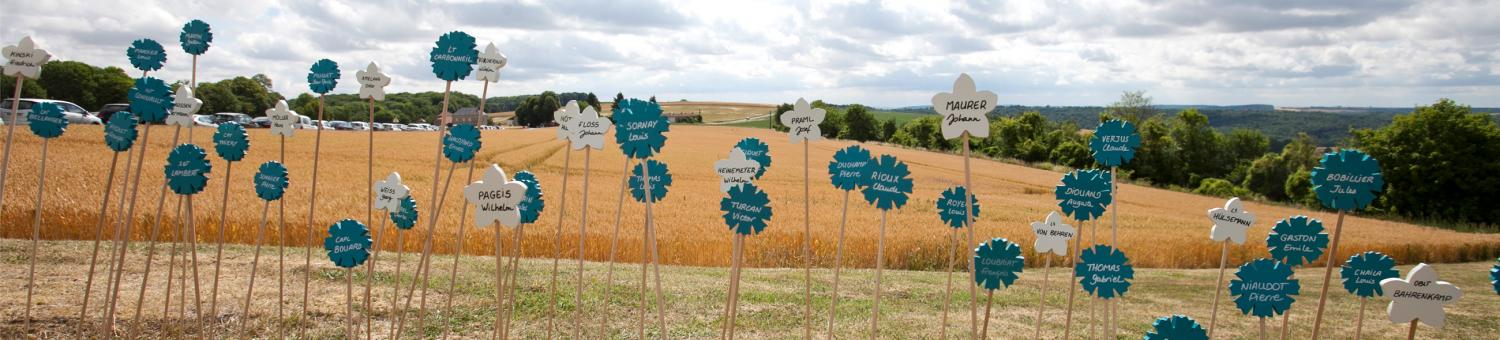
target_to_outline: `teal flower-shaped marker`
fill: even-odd
[[[1384,295],[1380,283],[1383,279],[1399,277],[1400,273],[1395,267],[1395,260],[1384,254],[1372,251],[1368,251],[1351,256],[1349,260],[1344,263],[1340,270],[1341,279],[1344,287],[1347,291],[1360,297],[1367,298]]]
[[[743,151],[748,159],[755,161],[760,164],[760,168],[752,178],[757,179],[761,178],[769,167],[771,166],[772,160],[769,150],[769,145],[756,138],[745,138],[736,143],[734,147]]]
[[[628,99],[621,103],[616,103],[612,110],[616,128],[616,141],[620,146],[621,151],[629,158],[643,159],[650,157],[660,150],[664,146],[666,138],[663,134],[669,130],[669,121],[662,114],[660,106],[656,103],[634,99]]]
[[[462,31],[452,31],[439,37],[434,48],[430,52],[430,60],[434,74],[440,79],[448,81],[456,81],[464,79],[473,71],[473,65],[477,63],[478,53],[475,38]]]
[[[519,205],[521,223],[533,223],[537,221],[545,207],[545,201],[544,194],[539,181],[535,175],[529,171],[523,170],[514,174],[514,180],[521,182],[527,186],[525,196]]]
[[[349,219],[344,219],[335,223],[328,228],[329,235],[324,241],[324,247],[328,254],[330,260],[336,265],[343,268],[353,268],[365,262],[369,256],[369,248],[372,242],[368,228],[357,220]]]
[[[886,211],[904,206],[908,199],[909,194],[913,191],[913,181],[910,177],[910,172],[908,166],[893,156],[887,155],[882,155],[870,165],[867,185],[861,190],[866,201],[880,209]]]
[[[1063,214],[1082,221],[1092,220],[1102,215],[1112,199],[1110,176],[1109,172],[1093,169],[1088,170],[1075,170],[1064,175],[1061,180],[1062,184],[1055,187],[1055,195]]]
[[[105,126],[105,141],[107,146],[112,150],[116,152],[124,152],[129,150],[137,138],[137,128],[138,121],[134,114],[128,111],[121,111],[113,114]]]
[[[869,151],[858,145],[853,145],[836,151],[828,166],[828,171],[832,184],[838,189],[847,191],[856,189],[868,185],[870,167],[874,162]]]
[[[1490,276],[1492,281],[1492,285],[1497,294],[1500,294],[1500,264],[1496,264],[1490,271]],[[1500,262],[1500,259],[1497,259],[1497,262]]]
[[[206,185],[212,166],[207,159],[207,154],[205,150],[193,144],[182,144],[174,148],[169,154],[164,171],[168,185],[172,191],[180,195],[192,195],[202,191]]]
[[[127,96],[129,101],[129,111],[137,114],[144,123],[162,123],[175,103],[174,93],[164,81],[151,77],[143,77],[135,80],[134,85],[128,92]]]
[[[631,191],[632,197],[639,202],[646,202],[645,194],[645,183],[642,182],[643,166],[649,166],[650,176],[651,195],[652,201],[659,201],[664,198],[673,182],[672,176],[666,164],[654,159],[652,159],[636,165],[633,170],[631,175],[628,180]]]
[[[1292,266],[1272,259],[1261,258],[1241,265],[1235,274],[1237,278],[1229,284],[1230,295],[1236,296],[1235,303],[1243,314],[1264,318],[1284,314],[1295,301],[1294,295],[1299,295],[1300,287],[1299,280],[1292,278],[1293,273]]]
[[[976,268],[975,283],[984,289],[991,290],[1000,289],[1002,284],[1006,287],[1010,286],[1018,279],[1019,275],[1024,269],[1025,260],[1021,253],[1021,247],[1015,243],[1003,238],[994,238],[976,248],[973,260]]]
[[[1103,166],[1110,167],[1119,166],[1132,160],[1136,149],[1140,146],[1141,140],[1134,125],[1124,120],[1113,119],[1102,123],[1090,139],[1090,149],[1092,150],[1094,159]]]
[[[724,220],[731,230],[740,235],[755,235],[764,230],[773,213],[768,195],[752,183],[746,183],[741,185],[730,188],[727,197],[721,199],[720,205]]]
[[[408,230],[413,228],[416,224],[419,215],[419,211],[417,207],[417,202],[409,195],[400,200],[399,209],[390,212],[390,218],[396,227],[403,230]]]
[[[201,20],[194,19],[183,26],[182,31],[179,36],[181,46],[185,52],[194,55],[201,55],[206,52],[213,38],[209,25]]]
[[[150,39],[138,39],[133,42],[127,50],[127,57],[134,68],[144,71],[154,71],[162,68],[166,60],[166,54],[163,47],[157,41]]]
[[[229,162],[241,161],[246,154],[249,146],[249,142],[243,127],[237,123],[231,122],[228,122],[219,124],[213,136],[213,140],[215,145],[215,150],[219,157]]]
[[[1290,266],[1300,266],[1310,263],[1323,254],[1329,243],[1328,234],[1324,232],[1324,228],[1319,220],[1300,215],[1284,219],[1275,224],[1267,237],[1267,243],[1271,257],[1285,263]]]
[[[307,79],[311,91],[320,94],[325,94],[332,91],[336,86],[341,74],[337,63],[328,59],[320,59],[311,66]]]
[[[465,162],[473,159],[476,153],[481,148],[480,132],[476,127],[470,124],[457,124],[449,129],[448,133],[443,139],[443,153],[447,159],[455,163]]]
[[[1369,205],[1375,199],[1375,193],[1383,190],[1383,177],[1379,163],[1375,158],[1357,150],[1346,149],[1325,154],[1319,165],[1312,170],[1310,180],[1317,198],[1326,207],[1342,211],[1351,211],[1361,209]]]
[[[289,183],[288,171],[282,163],[275,161],[269,161],[264,163],[260,166],[253,179],[256,195],[260,198],[266,201],[274,201],[282,198]]]
[[[962,186],[956,186],[943,191],[936,203],[936,208],[940,218],[952,228],[961,228],[965,226],[966,222],[966,216],[963,208],[971,201],[975,204],[970,208],[969,215],[976,219],[979,217],[981,205],[977,199]],[[967,201],[965,196],[969,197]]]
[[[1081,261],[1075,265],[1075,276],[1080,277],[1083,289],[1097,297],[1105,299],[1111,299],[1126,293],[1131,285],[1134,273],[1133,267],[1124,253],[1107,245],[1101,244],[1085,249],[1081,252]]]
[[[1162,317],[1155,320],[1152,325],[1152,330],[1144,335],[1143,340],[1208,340],[1207,333],[1201,325],[1195,320],[1187,316],[1178,314],[1166,317]]]
[[[55,103],[44,102],[33,104],[30,114],[27,115],[30,131],[39,137],[48,139],[57,137],[62,135],[66,129],[68,122],[61,107]]]

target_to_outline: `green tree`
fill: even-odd
[[[594,93],[590,92],[587,96],[586,100],[588,105],[595,108],[597,110],[601,110],[602,108],[601,104],[598,98]]]
[[[1091,149],[1083,143],[1075,140],[1067,140],[1051,151],[1049,158],[1052,163],[1073,168],[1085,168],[1094,163]]]
[[[772,116],[769,124],[771,128],[777,131],[785,132],[790,129],[781,123],[781,116],[786,112],[791,111],[794,107],[794,105],[789,103],[782,103],[777,106],[772,113]]]
[[[39,85],[37,81],[29,80],[23,82],[21,98],[47,98],[48,96],[44,88]],[[0,75],[0,97],[9,98],[14,95],[15,77]],[[5,107],[4,110],[9,110],[9,107]],[[1,118],[9,118],[7,117],[0,117]]]
[[[100,68],[76,61],[53,61],[42,66],[42,74],[35,82],[44,89],[48,98],[72,102],[88,109],[98,109],[105,104],[125,102],[128,90],[134,81],[120,69],[114,67]]]
[[[1390,125],[1377,129],[1358,130],[1353,132],[1353,144],[1379,160],[1387,187],[1378,205],[1405,216],[1449,219],[1488,224],[1500,223],[1500,211],[1490,199],[1500,194],[1500,153],[1500,128],[1489,115],[1473,113],[1469,107],[1444,98],[1429,106],[1419,106],[1410,114],[1397,116]]]
[[[881,141],[889,141],[894,135],[898,129],[894,119],[888,119],[883,121],[881,125]]]
[[[872,114],[863,105],[857,104],[852,104],[847,110],[844,115],[844,122],[846,129],[841,133],[842,138],[856,140],[862,142],[880,139],[880,131],[877,126],[877,122]]]
[[[1160,115],[1146,119],[1138,128],[1142,139],[1141,146],[1137,149],[1135,158],[1124,167],[1135,172],[1135,177],[1149,180],[1151,182],[1164,185],[1185,182],[1185,177],[1180,162],[1179,147],[1170,134],[1170,126]]]
[[[1188,175],[1185,182],[1180,178],[1174,184],[1190,187],[1198,186],[1197,180],[1211,177],[1218,178],[1228,173],[1231,168],[1224,160],[1220,135],[1209,125],[1207,116],[1194,109],[1188,109],[1178,113],[1171,131],[1172,140],[1178,144],[1178,151],[1182,164]]]
[[[1318,204],[1316,196],[1312,189],[1310,178],[1311,174],[1306,168],[1292,173],[1287,178],[1283,188],[1283,194],[1287,201],[1307,206],[1317,206]]]
[[[1196,194],[1220,197],[1236,197],[1249,195],[1249,191],[1235,185],[1229,181],[1217,178],[1206,178],[1202,180],[1197,188],[1192,191]]]
[[[1153,104],[1153,99],[1145,95],[1145,91],[1125,91],[1117,101],[1109,105],[1100,115],[1100,122],[1110,119],[1119,118],[1134,123],[1139,124],[1142,120],[1155,116],[1157,111]]]

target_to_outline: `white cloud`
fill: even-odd
[[[1500,23],[1488,17],[1500,11],[1500,3],[1456,0],[1420,1],[1284,1],[1271,5],[1232,1],[1108,1],[1046,2],[999,0],[952,3],[908,0],[881,2],[697,2],[682,0],[587,1],[452,1],[428,5],[399,1],[246,1],[209,4],[165,0],[124,3],[61,0],[9,3],[0,17],[0,41],[14,41],[28,34],[58,59],[129,69],[122,53],[133,38],[154,38],[168,48],[168,65],[155,75],[173,80],[188,78],[190,57],[178,48],[177,33],[186,21],[199,18],[211,24],[216,40],[200,61],[201,81],[265,72],[274,80],[276,90],[290,97],[306,91],[307,66],[319,58],[330,58],[351,70],[370,61],[380,62],[393,79],[390,91],[438,91],[443,84],[432,75],[425,56],[439,34],[452,30],[466,30],[482,44],[492,42],[511,59],[504,78],[489,90],[495,96],[547,91],[591,91],[607,98],[619,91],[629,96],[789,103],[795,97],[886,106],[918,105],[948,88],[956,74],[966,71],[999,95],[999,104],[1099,105],[1110,102],[1125,90],[1145,90],[1160,103],[1407,106],[1449,97],[1474,106],[1500,106]],[[478,94],[479,81],[455,82],[455,90]],[[354,79],[346,79],[336,93],[355,93]]]

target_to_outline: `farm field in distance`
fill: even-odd
[[[727,266],[732,239],[717,207],[721,195],[712,165],[743,137],[757,137],[769,144],[775,159],[760,184],[771,196],[774,216],[764,234],[752,237],[746,263],[752,267],[798,267],[802,265],[802,147],[788,142],[785,134],[766,129],[717,126],[674,125],[660,159],[668,164],[675,181],[656,211],[662,263],[695,266]],[[1221,206],[1225,200],[1122,183],[1119,196],[1119,242],[1136,266],[1159,268],[1216,268],[1220,247],[1208,239],[1207,209]],[[870,144],[872,152],[893,154],[910,166],[916,187],[906,207],[891,212],[886,241],[889,268],[926,270],[946,267],[950,233],[935,212],[934,201],[942,190],[961,183],[962,161],[958,156]],[[111,152],[102,144],[102,130],[95,126],[71,126],[65,135],[51,142],[42,239],[92,239]],[[1028,261],[1039,260],[1031,250],[1033,238],[1029,226],[1057,207],[1052,192],[1062,173],[979,159],[973,161],[975,187],[982,209],[974,242],[1001,236],[1023,245]],[[1386,252],[1403,264],[1493,260],[1500,251],[1500,234],[1468,233],[1354,216],[1347,217],[1338,258],[1369,250]],[[482,164],[497,163],[509,173],[528,169],[540,177],[547,205],[538,224],[526,226],[526,256],[551,256],[562,197],[562,170],[567,150],[551,128],[483,131],[484,146],[476,157]],[[365,219],[369,187],[365,173],[366,132],[325,131],[320,162],[319,195],[313,225],[315,233],[341,218]],[[431,208],[436,133],[376,132],[376,179],[399,170],[417,202],[423,221],[404,238],[403,249],[418,252]],[[585,255],[590,260],[607,260],[625,161],[608,135],[606,149],[592,153]],[[847,141],[822,141],[811,144],[812,240],[815,264],[830,268],[837,243],[840,207],[846,194],[830,186],[825,167],[834,151],[851,144]],[[245,161],[234,163],[226,226],[228,242],[252,243],[263,203],[250,190],[251,177],[259,163],[276,158],[278,142],[263,129],[251,129],[251,150]],[[18,131],[0,226],[6,238],[29,239],[40,140]],[[285,211],[289,243],[308,239],[307,217],[314,131],[300,131],[286,141],[287,166],[292,171]],[[493,233],[468,226],[464,241],[454,242],[461,221],[468,221],[460,191],[470,181],[467,165],[458,165],[449,186],[434,245],[436,252],[492,253]],[[854,193],[850,197],[845,266],[873,267],[879,212]],[[1304,214],[1320,219],[1331,229],[1336,218],[1334,213],[1247,202],[1246,207],[1258,216],[1246,245],[1230,245],[1232,262],[1267,256],[1264,240],[1270,226],[1284,217]],[[136,226],[148,225],[154,215],[172,128],[154,126],[139,196]],[[211,242],[216,234],[226,164],[212,154],[213,167],[207,188],[192,199],[199,242]],[[584,152],[572,151],[561,253],[576,258]],[[629,200],[620,219],[620,259],[639,259],[644,208]],[[1080,226],[1084,243],[1107,242],[1111,233],[1104,223],[1090,222]],[[389,226],[381,228],[379,216],[370,223],[387,249],[395,244]],[[174,198],[168,197],[164,212],[167,227],[175,226]],[[210,143],[210,130],[198,128],[193,139],[202,146]],[[139,241],[148,236],[148,228],[136,227],[131,236]]]

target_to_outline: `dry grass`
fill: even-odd
[[[288,318],[276,322],[276,257],[263,257],[249,324],[252,337],[271,338],[282,325],[290,337],[303,328],[312,339],[340,338],[346,324],[343,271],[322,260],[314,265],[311,317],[299,317],[303,252],[289,250],[287,297],[281,304]],[[959,273],[953,298],[942,300],[945,276],[942,272],[886,270],[880,338],[901,339],[936,338],[944,301],[950,305],[949,336],[955,338],[966,336],[968,328],[968,292]],[[88,325],[78,319],[83,272],[87,270],[90,241],[50,241],[41,243],[35,313],[39,339],[91,337],[102,313],[94,299]],[[558,338],[635,339],[640,265],[618,265],[613,285],[603,284],[604,263],[589,262],[585,268],[584,315],[588,336],[573,336],[573,265],[560,274]],[[1180,312],[1207,324],[1216,270],[1147,269],[1138,271],[1134,285],[1119,305],[1122,338],[1139,338],[1155,318]],[[447,297],[449,256],[438,259],[430,286],[428,322],[419,334],[435,339],[446,325],[457,338],[485,338],[493,320],[493,257],[464,256],[450,313],[438,313]],[[749,339],[790,339],[802,337],[802,270],[792,268],[750,269],[743,272],[737,335]],[[667,338],[713,339],[722,325],[727,270],[723,268],[663,266],[663,290],[667,297]],[[1447,309],[1447,325],[1440,331],[1422,325],[1418,333],[1422,339],[1489,339],[1500,330],[1500,320],[1493,316],[1500,297],[1488,292],[1487,269],[1493,262],[1436,265],[1442,278],[1462,287],[1466,295]],[[990,329],[991,338],[1026,338],[1032,335],[1042,274],[1040,269],[1028,269],[1012,287],[996,292]],[[238,338],[246,280],[252,248],[235,244],[226,248],[219,314],[207,323],[207,338]],[[550,259],[529,259],[521,261],[519,312],[512,324],[516,338],[533,339],[545,337]],[[835,330],[843,338],[868,338],[874,275],[871,269],[844,270]],[[145,308],[143,334],[146,338],[189,338],[196,332],[191,301],[185,319],[179,310],[182,296],[174,293],[170,317],[162,319],[162,279],[165,257],[158,257]],[[392,255],[381,255],[373,310],[363,307],[362,297],[356,297],[354,313],[361,318],[370,310],[377,339],[387,337],[394,314],[389,306],[391,283],[410,280],[415,254],[407,253],[401,278],[393,275]],[[1328,339],[1350,339],[1359,305],[1358,299],[1336,287],[1332,288],[1323,330]],[[1291,338],[1309,338],[1321,270],[1304,267],[1296,275],[1305,285],[1293,308]],[[1051,268],[1044,335],[1056,339],[1062,332],[1067,285],[1059,268]],[[24,289],[0,290],[0,322],[0,338],[21,338]],[[1218,335],[1226,339],[1256,339],[1257,319],[1239,314],[1227,297],[1219,311]],[[1384,311],[1387,299],[1373,299],[1367,307],[1363,336],[1370,339],[1398,339],[1405,335],[1405,325],[1388,322]],[[832,270],[814,270],[814,330],[820,339],[825,334]],[[127,269],[118,330],[130,329],[143,256],[132,256]],[[29,241],[0,239],[0,268],[7,273],[24,273]],[[1073,333],[1075,339],[1087,335],[1088,298],[1075,301]],[[0,287],[23,287],[24,275],[0,275]],[[353,276],[357,296],[368,277],[358,269]],[[746,244],[753,251],[770,245],[754,238]],[[603,315],[610,315],[609,334],[600,334]],[[608,305],[601,298],[606,286],[615,290]],[[1273,319],[1270,330],[1275,338],[1280,323]],[[96,286],[95,298],[104,290]],[[653,327],[647,337],[657,337]],[[202,269],[212,268],[207,259]]]
[[[764,234],[753,237],[756,246],[746,253],[749,267],[800,267],[802,263],[802,150],[783,135],[766,129],[699,126],[675,126],[662,156],[676,178],[670,194],[655,208],[662,260],[666,265],[727,266],[732,240],[716,206],[721,195],[711,165],[742,137],[757,137],[769,143],[776,160],[760,183],[773,197],[774,218]],[[1136,265],[1145,267],[1206,268],[1217,266],[1218,245],[1207,239],[1210,224],[1204,211],[1223,204],[1221,199],[1130,185],[1120,186],[1119,241]],[[933,209],[938,192],[963,181],[960,157],[870,144],[873,152],[894,154],[911,166],[917,186],[907,206],[891,212],[886,241],[889,268],[931,269],[944,267],[949,234]],[[97,127],[79,126],[52,142],[43,239],[92,239],[110,154]],[[975,159],[972,177],[983,209],[976,238],[1005,237],[1031,248],[1030,223],[1056,208],[1051,192],[1061,173]],[[1404,263],[1492,260],[1500,251],[1500,235],[1467,233],[1352,216],[1347,218],[1339,258],[1370,249],[1384,252]],[[548,197],[542,220],[528,229],[525,252],[528,256],[551,256],[560,205],[565,148],[550,129],[485,131],[479,159],[513,172],[527,168],[538,174]],[[369,185],[365,173],[366,133],[331,131],[324,133],[314,239],[320,243],[323,228],[341,218],[365,219]],[[377,132],[376,178],[400,170],[418,202],[424,221],[404,238],[403,250],[418,251],[432,210],[434,153],[438,142],[435,133]],[[592,153],[585,255],[592,260],[607,259],[624,160],[614,146]],[[811,144],[812,240],[817,266],[830,267],[835,250],[843,192],[831,188],[824,168],[834,151],[851,143],[843,141],[822,141]],[[1,223],[4,238],[29,238],[36,186],[39,139],[18,130]],[[229,242],[252,243],[262,203],[249,188],[257,164],[276,157],[278,140],[259,129],[251,131],[252,150],[246,160],[234,165],[227,226]],[[285,143],[293,183],[287,194],[286,221],[294,242],[309,239],[306,224],[314,137],[312,131],[300,131]],[[466,183],[467,167],[460,164],[449,189],[434,245],[439,253],[461,249],[470,254],[490,254],[494,241],[489,230],[475,232],[471,225],[460,247],[454,241],[460,219],[461,189]],[[880,213],[854,193],[850,202],[845,266],[873,267]],[[145,226],[155,211],[171,129],[157,125],[153,130],[136,216]],[[1333,227],[1334,214],[1247,202],[1260,220],[1250,231],[1252,242],[1230,248],[1233,260],[1267,256],[1262,239],[1274,221],[1296,214],[1310,214]],[[194,199],[199,241],[213,241],[226,165],[213,155],[215,163],[208,188]],[[584,152],[572,153],[562,244],[564,257],[576,257]],[[630,200],[621,219],[620,258],[639,260],[644,207]],[[1109,234],[1089,222],[1084,242],[1105,242]],[[197,128],[195,139],[201,146],[210,143],[210,131]],[[136,227],[132,237],[145,239],[149,228]],[[389,248],[394,240],[387,226],[383,240]],[[174,199],[168,198],[166,211],[171,212]]]

